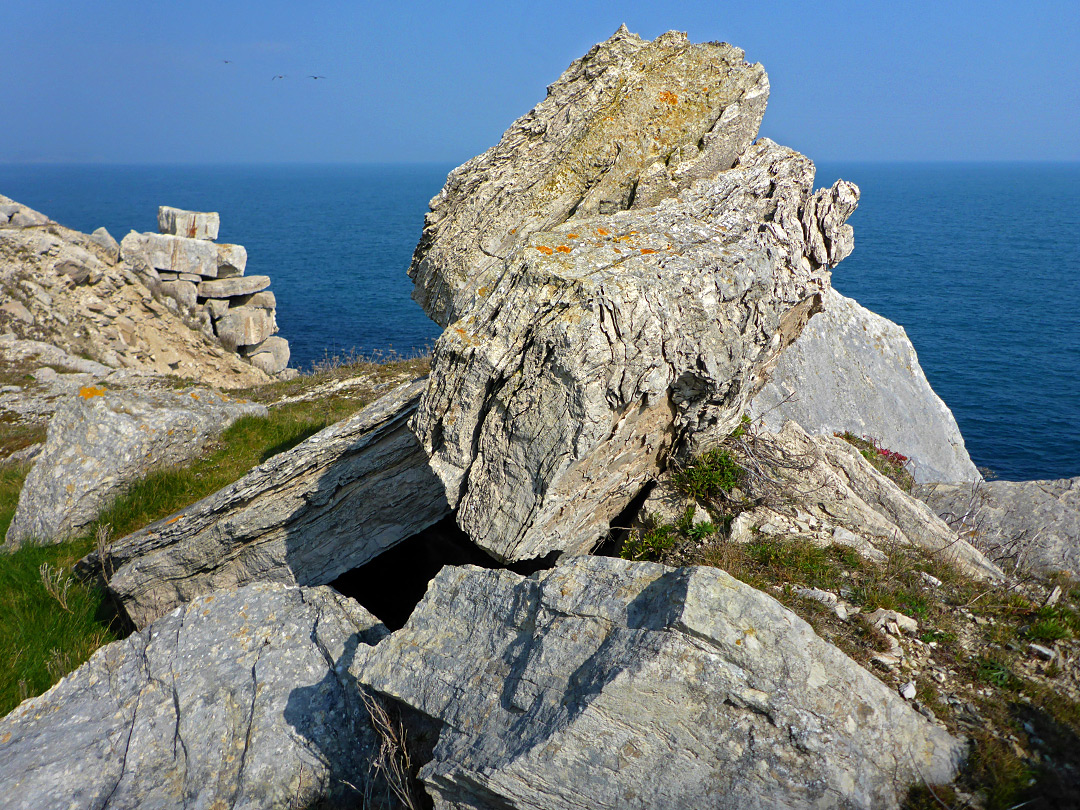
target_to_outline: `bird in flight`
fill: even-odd
[[[221,61],[226,64],[231,64],[232,62],[232,60],[224,59]]]
[[[309,79],[310,78],[314,80],[323,79],[327,78],[325,76],[317,75],[309,75]]]
[[[282,79],[286,78],[286,75],[282,74],[280,75],[276,75],[272,77],[272,81],[278,79]]]

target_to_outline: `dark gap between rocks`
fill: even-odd
[[[602,542],[592,553],[596,556],[618,557],[638,515],[645,501],[655,486],[655,482],[651,482],[644,487],[610,523],[607,539]]]
[[[559,555],[557,551],[540,558],[503,565],[474,544],[456,524],[455,516],[451,515],[389,549],[368,563],[346,572],[329,584],[338,591],[356,600],[394,632],[402,627],[426,592],[428,584],[445,565],[472,565],[492,569],[506,569],[525,576],[553,567]]]

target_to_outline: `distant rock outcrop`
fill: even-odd
[[[179,609],[143,631],[100,649],[88,662],[43,695],[25,702],[0,721],[0,789],[5,810],[41,810],[45,808],[176,809],[195,807],[289,810],[318,806],[358,806],[394,808],[374,766],[381,745],[348,667],[359,650],[384,638],[387,629],[354,602],[326,588],[301,588],[264,584],[208,596]]]
[[[847,431],[909,457],[911,474],[919,483],[977,481],[982,478],[968,455],[962,437],[950,410],[930,387],[904,329],[829,288],[823,296],[822,311],[812,316],[798,338],[782,352],[766,386],[750,402],[748,413],[770,431],[777,432],[789,418],[810,432],[825,435]]]
[[[185,377],[223,389],[256,385],[268,381],[267,374],[224,348],[211,332],[208,338],[198,323],[174,299],[160,294],[161,277],[145,261],[132,265],[120,259],[118,245],[103,228],[88,235],[64,227],[6,197],[0,196],[0,329],[19,339],[48,343],[69,354],[91,359],[112,369],[123,368]]]
[[[1054,480],[1018,481],[995,480],[968,484],[938,484],[919,487],[917,493],[939,515],[973,545],[1004,565],[1016,565],[1021,570],[1048,576],[1063,573],[1080,582],[1080,477]]]
[[[183,392],[116,390],[87,384],[69,396],[50,421],[45,445],[21,490],[17,509],[6,535],[4,549],[10,550],[28,543],[57,543],[74,537],[96,519],[99,513],[131,484],[153,469],[187,462],[202,453],[209,438],[215,437],[242,415],[266,415],[266,406],[236,401],[202,387]]]
[[[587,810],[598,808],[898,808],[911,782],[949,782],[964,754],[964,744],[917,713],[895,692],[816,634],[811,627],[770,597],[715,568],[669,568],[598,557],[578,557],[531,577],[469,567],[443,568],[404,628],[355,659],[357,679],[441,722],[437,746],[419,775],[438,809],[488,807]]]
[[[208,335],[216,337],[228,351],[237,352],[262,371],[275,376],[286,370],[290,355],[287,340],[272,337],[278,330],[275,317],[276,301],[272,293],[262,293],[271,282],[267,276],[244,276],[248,254],[242,245],[215,244],[220,222],[217,212],[196,212],[161,206],[158,215],[160,234],[130,232],[121,243],[121,257],[129,263],[147,265],[159,279],[161,292],[192,312]]]

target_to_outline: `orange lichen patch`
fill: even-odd
[[[513,228],[508,232],[511,234],[516,234],[517,230],[517,228]]]
[[[640,251],[641,254],[652,254],[657,252],[656,250],[648,248],[642,248]]]
[[[618,248],[617,247],[613,249],[616,253],[620,254],[623,252]]]
[[[596,231],[597,235],[602,236],[608,236],[610,232],[607,230],[603,228],[597,228]]]
[[[469,336],[467,332],[462,328],[458,327],[454,330],[463,340],[467,341],[469,340]]]
[[[79,388],[79,396],[85,399],[90,399],[97,396],[102,396],[107,392],[104,388],[92,385]]]
[[[561,253],[571,253],[571,248],[565,245],[558,245],[555,250]]]
[[[536,249],[545,255],[550,255],[554,252],[552,249],[546,246],[537,246]]]
[[[605,116],[603,120],[606,122],[609,122],[614,120],[612,116]]]
[[[485,297],[488,292],[487,286],[483,286],[477,289],[476,294],[480,297]]]
[[[678,96],[670,91],[664,91],[659,94],[659,100],[664,103],[674,105],[678,103]]]
[[[183,515],[177,515],[177,516],[167,521],[166,521],[165,525],[170,525],[175,523],[179,521],[183,518]]]
[[[568,239],[574,239],[579,238],[579,234],[575,233],[568,233],[567,236]]]

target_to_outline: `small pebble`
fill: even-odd
[[[899,694],[906,700],[911,700],[915,698],[916,694],[916,687],[914,682],[907,682],[899,687]]]

